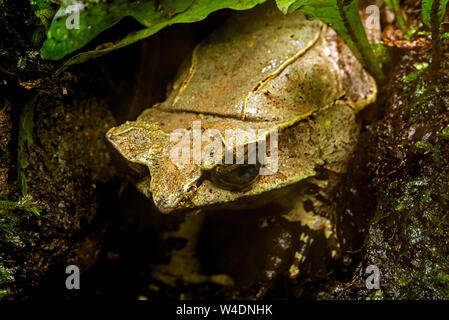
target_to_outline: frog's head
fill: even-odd
[[[107,133],[107,138],[126,160],[132,163],[143,165],[149,169],[143,177],[136,183],[137,189],[148,197],[152,197],[160,211],[166,213],[193,208],[200,208],[237,201],[241,198],[254,196],[279,186],[284,179],[276,180],[267,177],[278,172],[278,130],[268,131],[273,124],[260,122],[248,127],[248,122],[211,116],[207,117],[184,113],[168,113],[157,108],[148,109],[136,122],[127,122],[119,127],[113,128]],[[174,123],[182,126],[175,129]]]
[[[185,210],[232,204],[254,206],[269,202],[275,191],[315,175],[317,167],[322,166],[337,172],[343,172],[345,155],[354,145],[357,129],[354,110],[346,104],[338,104],[287,127],[275,125],[271,122],[255,122],[186,113],[168,113],[155,107],[149,109],[134,122],[127,122],[110,130],[106,137],[127,161],[147,167],[148,171],[135,184],[138,190],[152,200],[162,213],[179,212]],[[200,134],[200,141],[196,135]],[[232,141],[234,148],[230,148]],[[260,133],[255,135],[250,132]]]

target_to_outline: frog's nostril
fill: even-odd
[[[190,186],[186,189],[187,194],[188,193],[192,193],[196,191],[197,190],[197,186],[196,185],[192,185]]]
[[[200,177],[192,181],[184,186],[184,190],[181,193],[181,194],[184,198],[185,196],[196,192],[204,179],[204,177],[201,177],[200,175]],[[188,195],[187,197],[189,197]]]

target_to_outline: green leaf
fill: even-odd
[[[42,45],[45,40],[45,32],[46,30],[44,25],[40,25],[34,30],[31,38],[31,42],[33,46],[35,49],[39,49]]]
[[[299,5],[297,0],[276,0],[277,5],[280,10],[285,14],[289,14],[298,8]]]
[[[34,124],[34,106],[37,99],[37,95],[30,99],[27,103],[23,109],[20,118],[19,122],[18,145],[18,153],[17,157],[18,171],[18,176],[19,182],[22,187],[22,194],[23,196],[27,195],[27,187],[24,170],[28,167],[29,163],[28,156],[28,149],[32,143],[32,135]]]
[[[143,0],[136,2],[131,2],[127,0],[116,0],[111,3],[90,4],[79,11],[79,28],[67,28],[67,24],[75,27],[76,15],[67,11],[68,4],[62,5],[55,17],[47,34],[47,38],[41,50],[42,56],[47,59],[58,60],[79,49],[85,45],[101,32],[111,27],[127,15],[134,18],[146,28],[136,32],[119,41],[107,48],[80,53],[66,62],[63,67],[84,62],[89,59],[98,57],[112,51],[128,45],[152,35],[167,26],[177,23],[188,23],[202,20],[215,11],[226,8],[241,10],[249,9],[267,0],[163,0],[159,1],[153,0]]]
[[[281,3],[281,10],[286,10],[291,13],[296,9],[300,10],[310,19],[319,19],[333,28],[344,42],[348,45],[354,55],[379,83],[384,81],[385,77],[377,62],[366,35],[358,10],[358,0],[298,0],[294,2],[285,0],[278,0],[278,7]]]
[[[432,20],[432,8],[436,0],[422,0],[422,10],[423,22],[430,28],[431,28]],[[440,24],[443,20],[446,10],[447,5],[449,0],[439,0],[438,11],[438,20]]]
[[[36,215],[36,216],[40,216],[39,212],[32,201],[31,197],[28,195],[23,197],[18,201],[17,201],[0,200],[0,213],[4,211],[9,212],[15,210],[20,210],[30,212]]]
[[[401,9],[400,10],[399,0],[385,0],[385,2],[390,9],[395,13],[396,19],[398,23],[399,28],[404,32],[406,32],[408,31],[408,27],[405,21],[403,13]]]
[[[28,197],[28,188],[26,179],[25,170],[29,166],[28,150],[33,143],[32,136],[34,124],[34,107],[37,101],[38,95],[36,95],[29,100],[23,109],[19,121],[18,145],[17,162],[18,180],[22,190],[23,202],[18,204],[19,208],[26,208],[38,216],[40,216],[38,210],[34,206],[29,204]],[[7,203],[2,204],[7,206]]]
[[[51,0],[31,0],[29,1],[33,11],[40,10],[38,9],[50,8],[51,6]]]
[[[0,200],[0,212],[3,211],[10,211],[16,209],[18,206],[18,202],[11,201],[5,200]]]
[[[431,29],[432,37],[432,67],[434,71],[440,71],[441,61],[443,54],[441,46],[441,26],[446,10],[447,5],[449,0],[422,0],[422,10],[423,22]]]
[[[423,73],[423,71],[429,67],[429,64],[424,62],[425,63],[415,63],[414,65],[415,69],[416,70],[406,75],[401,78],[401,81],[405,83],[410,83],[414,81],[420,77]]]
[[[49,27],[52,19],[56,12],[50,0],[30,0],[31,7],[35,15],[40,19],[42,23],[48,31]]]
[[[143,25],[147,27],[161,20],[168,19],[177,13],[185,11],[192,3],[195,0],[165,0],[160,2],[159,6],[155,0],[143,0],[136,2],[131,2],[127,0],[116,0],[111,3],[102,2],[98,3],[83,4],[73,0],[66,0],[64,4],[60,7],[53,20],[47,34],[47,38],[41,50],[42,56],[47,59],[58,60],[84,46],[100,33],[116,24],[123,18],[127,16],[132,16]]]

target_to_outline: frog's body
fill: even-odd
[[[109,131],[106,137],[129,162],[147,166],[150,173],[136,182],[137,188],[148,197],[152,197],[157,207],[163,212],[217,208],[242,208],[260,206],[276,201],[283,208],[280,214],[288,221],[321,234],[332,243],[330,253],[336,257],[338,249],[334,213],[317,214],[325,197],[316,191],[310,193],[305,186],[312,184],[331,192],[338,183],[339,175],[345,172],[348,158],[357,143],[358,126],[355,117],[358,110],[376,99],[376,86],[372,77],[367,74],[337,37],[319,21],[307,21],[299,11],[285,17],[272,5],[264,5],[249,12],[237,14],[204,41],[196,47],[191,57],[178,74],[166,101],[144,111],[136,121],[126,123]],[[170,152],[178,142],[170,140],[170,134],[179,128],[192,135],[195,123],[200,123],[202,130],[214,129],[225,137],[225,129],[263,130],[265,138],[274,131],[278,132],[277,165],[274,173],[266,175],[254,175],[254,167],[231,166],[232,183],[226,184],[229,173],[224,165],[207,163],[200,159],[184,163],[174,162]],[[307,233],[301,232],[300,239],[303,244],[298,246],[288,270],[291,277],[297,276],[308,248],[313,240]],[[207,145],[191,146],[194,152],[203,153]],[[248,146],[250,139],[243,139],[238,135],[235,142]],[[325,179],[317,177],[317,172],[328,172]],[[272,270],[264,273],[271,278],[278,273]]]

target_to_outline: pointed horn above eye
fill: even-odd
[[[132,162],[148,165],[150,161],[154,158],[154,154],[161,152],[167,138],[167,134],[161,130],[157,123],[151,122],[131,122],[129,121],[119,126],[111,129],[106,133],[106,138],[123,157]]]

